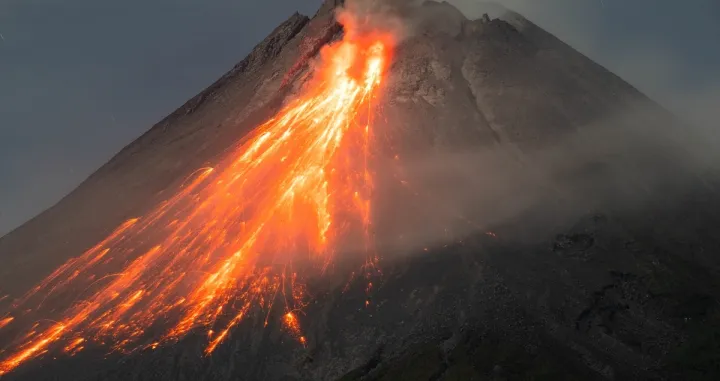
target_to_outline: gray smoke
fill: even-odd
[[[510,144],[459,152],[449,147],[402,160],[393,172],[402,174],[397,178],[407,184],[408,192],[401,192],[379,207],[382,240],[389,252],[416,252],[420,249],[459,241],[472,234],[491,232],[496,228],[510,224],[521,229],[528,235],[521,239],[545,239],[563,229],[567,229],[583,217],[616,211],[641,213],[652,208],[670,206],[692,192],[715,192],[720,184],[720,152],[700,134],[690,133],[681,126],[660,121],[657,110],[608,117],[579,129],[552,144],[533,151],[518,151]]]
[[[336,13],[336,17],[340,23],[346,25],[345,29],[351,39],[355,35],[365,35],[378,31],[392,34],[397,42],[403,40],[411,31],[408,24],[408,20],[413,20],[409,15],[417,6],[421,2],[410,0],[372,0],[368,1],[358,0],[347,0],[343,7],[337,8]]]

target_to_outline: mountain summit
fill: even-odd
[[[0,239],[0,365],[0,378],[12,380],[514,380],[526,379],[595,380],[717,379],[720,336],[720,240],[714,232],[720,218],[717,172],[706,154],[674,117],[629,84],[516,13],[494,6],[480,19],[470,20],[448,2],[345,2],[327,0],[312,18],[294,13],[230,71],[130,144],[56,205]],[[66,289],[63,304],[46,296],[60,289],[58,274],[77,268],[84,252],[95,262],[111,261],[101,246],[138,222],[134,217],[150,218],[181,194],[202,212],[203,194],[186,195],[239,148],[260,149],[259,139],[286,119],[315,126],[335,125],[340,115],[356,117],[345,126],[374,135],[367,162],[375,177],[357,180],[373,187],[372,250],[350,239],[334,252],[334,258],[295,289],[295,273],[304,271],[304,264],[278,255],[266,267],[283,269],[276,278],[265,273],[243,286],[260,296],[251,305],[230,297],[209,315],[213,323],[229,321],[223,334],[176,324],[172,344],[156,342],[124,354],[124,342],[112,342],[113,334],[131,328],[133,321],[118,325],[147,291],[143,290],[101,317],[93,302],[113,300],[140,279],[156,287],[155,296],[164,296],[163,267],[153,274],[135,253],[111,273],[89,276],[89,286]],[[329,62],[342,66],[329,52],[357,32],[392,32],[391,51],[381,79],[367,75],[383,55],[375,45],[348,47],[366,65],[364,75],[349,67],[320,82],[315,73]],[[278,145],[277,161],[298,160],[289,170],[318,188],[328,187],[315,173],[331,172],[364,156],[354,152],[331,166],[298,172],[309,160],[303,149],[306,135],[277,134],[300,146]],[[219,234],[240,241],[247,230],[214,232],[219,214],[192,214],[200,220],[194,235],[169,237],[163,244],[210,242]],[[341,82],[346,92],[330,113],[308,115],[297,101],[316,88],[320,104],[325,100],[326,83]],[[213,178],[217,185],[246,180],[263,191],[257,204],[242,206],[255,214],[275,187],[261,185],[284,174],[251,167],[246,176]],[[22,295],[51,289],[48,294],[37,294],[48,315],[33,325],[16,313]],[[107,323],[105,341],[92,342],[79,331],[59,342],[59,337],[86,319]],[[50,339],[14,350],[19,324],[31,325],[31,334],[48,328]],[[156,230],[137,228],[138,245],[146,245],[183,222],[166,220]],[[309,228],[303,225],[270,234],[270,244],[306,232]],[[87,313],[66,325],[55,316],[69,305]],[[183,268],[178,284],[201,275],[216,280],[204,267]],[[118,286],[87,300],[89,289],[115,278]],[[170,318],[147,325],[143,335],[162,335]],[[189,254],[180,250],[168,253],[167,271]],[[209,310],[209,302],[199,301],[188,322]],[[278,213],[290,222],[306,209],[284,209]],[[67,283],[89,274],[69,271]],[[159,245],[142,254],[152,256],[166,249]],[[277,221],[261,219],[256,231]],[[325,161],[327,148],[311,158]],[[217,296],[215,291],[199,295],[209,301]],[[364,205],[364,194],[349,199]],[[281,191],[296,192],[295,181]],[[58,348],[46,347],[45,343],[58,339]],[[222,194],[235,203],[240,195]],[[324,149],[336,139],[322,139]],[[225,316],[227,306],[238,315]]]

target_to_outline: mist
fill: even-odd
[[[631,213],[639,215],[654,208],[672,207],[687,197],[700,193],[715,193],[720,185],[720,154],[716,148],[718,142],[707,134],[707,130],[670,119],[655,108],[646,106],[627,113],[607,116],[593,123],[583,126],[548,145],[531,149],[518,150],[512,143],[459,150],[450,146],[384,162],[379,181],[385,185],[380,191],[377,211],[379,244],[387,252],[402,255],[421,252],[425,249],[462,241],[470,236],[481,234],[493,235],[495,229],[508,226],[523,234],[512,238],[519,244],[547,240],[559,232],[573,226],[582,218],[598,214]]]

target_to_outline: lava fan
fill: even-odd
[[[309,81],[296,99],[260,127],[217,167],[198,169],[177,193],[143,217],[126,221],[105,239],[81,255],[67,262],[14,304],[12,311],[0,319],[2,329],[20,332],[9,348],[0,353],[0,375],[8,373],[23,363],[49,352],[80,353],[89,343],[109,345],[112,350],[131,351],[175,342],[192,330],[206,329],[208,338],[206,353],[210,354],[253,308],[263,308],[269,318],[272,308],[283,308],[282,323],[299,342],[305,344],[297,312],[308,302],[302,279],[307,275],[297,271],[297,264],[307,260],[322,271],[332,261],[342,238],[352,233],[370,242],[372,176],[367,164],[372,134],[372,108],[391,53],[388,37],[353,36],[324,49]],[[58,314],[47,311],[61,305]],[[158,336],[156,327],[164,327]]]

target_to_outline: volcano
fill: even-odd
[[[312,18],[294,13],[228,73],[134,141],[52,208],[0,239],[0,378],[13,380],[313,380],[718,379],[720,348],[720,240],[714,232],[720,221],[715,156],[693,137],[690,128],[630,85],[515,12],[493,5],[481,19],[471,20],[447,2],[347,2],[327,0]]]

